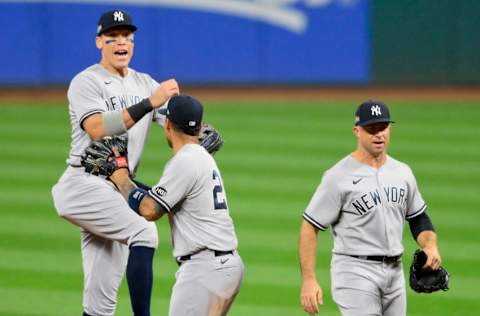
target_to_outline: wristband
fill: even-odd
[[[135,188],[134,190],[130,192],[128,199],[128,203],[131,209],[135,211],[138,215],[139,213],[139,209],[141,202],[146,195],[147,195],[147,191],[143,189],[139,188]]]
[[[145,98],[147,99],[144,99],[140,102],[127,108],[127,111],[134,122],[138,122],[144,116],[148,113],[153,110],[153,107],[149,98]]]

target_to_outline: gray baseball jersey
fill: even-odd
[[[124,109],[138,103],[143,99],[149,97],[159,84],[148,75],[129,68],[127,76],[123,78],[112,74],[99,64],[95,64],[78,74],[72,81],[68,90],[69,108],[72,131],[72,140],[70,153],[67,163],[71,165],[80,165],[80,157],[84,152],[85,148],[90,144],[91,140],[87,132],[83,130],[82,125],[83,121],[92,114]],[[128,130],[128,154],[129,168],[132,172],[136,170],[146,139],[151,121],[156,120],[163,123],[162,118],[156,111],[149,113]]]
[[[96,113],[121,110],[133,105],[150,96],[158,84],[149,76],[128,68],[128,73],[124,78],[111,74],[100,65],[96,64],[79,73],[71,82],[68,92],[70,118],[72,129],[72,138],[70,154],[67,162],[69,166],[52,190],[54,202],[58,214],[81,228],[81,243],[84,277],[84,288],[83,301],[84,311],[91,315],[113,315],[115,311],[117,292],[124,274],[128,256],[128,247],[133,245],[157,248],[158,236],[155,224],[147,221],[133,212],[111,182],[101,177],[87,174],[80,166],[80,157],[91,141],[87,132],[83,130],[81,124],[87,117]],[[133,173],[137,168],[151,122],[158,119],[161,124],[163,117],[152,111],[144,117],[128,130],[128,148],[129,168]]]
[[[416,180],[411,170],[407,165],[388,156],[385,163],[379,170],[359,162],[350,156],[346,156],[325,173],[322,180],[303,215],[306,220],[320,230],[324,230],[331,225],[334,242],[333,253],[352,255],[375,255],[394,256],[402,254],[403,250],[402,240],[405,221],[418,215],[425,211],[426,205],[417,187]]]
[[[237,246],[237,240],[232,220],[229,214],[227,199],[220,172],[214,159],[204,148],[197,144],[188,144],[183,146],[167,164],[160,181],[147,193],[168,211],[172,234],[173,250],[174,257],[190,255],[188,261],[183,261],[176,275],[176,282],[173,288],[169,309],[169,316],[182,316],[195,315],[199,316],[218,315],[226,315],[236,295],[239,291],[243,277],[244,265],[236,250]],[[216,251],[232,251],[227,254],[217,255]]]
[[[347,156],[325,172],[321,182],[303,215],[304,219],[320,230],[324,230],[331,225],[334,244],[331,266],[332,295],[343,316],[374,315],[393,316],[406,315],[406,305],[405,283],[401,261],[384,259],[379,261],[368,259],[368,256],[381,256],[394,257],[403,254],[402,236],[406,220],[419,215],[426,210],[426,205],[418,189],[414,175],[407,165],[388,156],[383,166],[377,169],[362,163],[349,156]]]
[[[172,228],[173,254],[176,257],[190,254],[205,248],[216,250],[233,250],[237,248],[237,240],[232,220],[229,213],[226,195],[219,170],[214,159],[202,146],[195,144],[186,144],[167,164],[159,183],[149,191],[149,195],[165,208],[169,213]]]

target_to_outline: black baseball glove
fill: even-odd
[[[213,155],[221,148],[223,144],[223,140],[215,128],[211,125],[207,124],[203,124],[200,131],[198,138],[200,145],[204,147],[211,155]]]
[[[103,175],[108,177],[116,170],[120,168],[128,168],[127,154],[128,156],[127,146],[128,140],[127,136],[108,136],[98,141],[94,141],[85,149],[85,153],[81,158],[81,163],[87,173],[98,175]],[[116,157],[114,150],[118,152],[119,156]]]
[[[416,250],[413,259],[412,263],[410,267],[410,276],[409,280],[410,286],[415,292],[420,293],[429,293],[434,292],[440,290],[446,291],[450,288],[448,286],[449,280],[449,274],[442,266],[438,270],[428,271],[422,269],[427,260],[427,256],[424,251],[420,250]]]

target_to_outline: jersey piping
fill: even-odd
[[[420,209],[414,212],[414,213],[407,216],[406,215],[406,219],[411,219],[419,215],[425,211],[427,207],[427,206],[425,203]]]
[[[102,113],[105,111],[101,110],[93,110],[91,111],[90,111],[86,113],[80,118],[79,123],[80,127],[83,129],[84,129],[83,126],[83,121],[92,115],[98,113]]]
[[[324,226],[316,221],[307,214],[305,213],[304,212],[303,216],[305,220],[306,220],[314,226],[320,230],[324,231],[328,228]]]
[[[171,208],[168,204],[168,203],[164,201],[164,200],[157,196],[151,191],[148,191],[149,196],[150,196],[161,205],[165,208],[165,210],[169,213],[171,212]]]

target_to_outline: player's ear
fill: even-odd
[[[103,44],[102,40],[100,36],[97,36],[96,39],[96,47],[101,50],[103,48]]]
[[[165,131],[169,131],[171,128],[171,123],[169,119],[167,118],[165,118],[164,127]]]
[[[354,126],[353,128],[353,132],[354,134],[357,138],[359,137],[360,127],[358,126]]]

